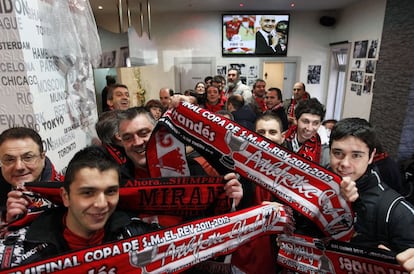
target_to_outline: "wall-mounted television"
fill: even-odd
[[[222,14],[222,56],[228,56],[287,56],[290,14],[271,13],[267,12],[265,13],[248,13],[226,14]]]

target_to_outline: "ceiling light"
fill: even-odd
[[[98,6],[98,8],[99,10],[103,10],[103,6]]]
[[[239,4],[240,7],[244,7],[244,4],[242,3]]]
[[[295,7],[295,3],[291,3],[292,4],[290,5],[293,9]]]

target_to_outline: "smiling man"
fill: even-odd
[[[0,183],[0,206],[4,208],[6,205],[7,196],[11,189],[21,187],[23,183],[27,182],[48,181],[55,181],[62,180],[63,176],[55,171],[54,167],[50,160],[45,155],[42,140],[39,134],[31,128],[17,127],[8,129],[2,132],[0,136],[0,162],[1,166]]]
[[[119,199],[119,165],[99,147],[88,147],[76,153],[68,165],[63,186],[59,189],[64,206],[50,209],[44,212],[28,226],[12,232],[0,241],[0,260],[5,263],[0,268],[36,261],[72,250],[82,249],[101,244],[148,232],[152,230],[151,226],[136,219],[131,219],[126,213],[116,210]],[[6,247],[10,248],[13,244],[12,254],[8,254],[10,260],[1,260]]]
[[[313,162],[318,163],[325,167],[329,162],[329,147],[321,144],[321,140],[319,134],[317,132],[325,115],[325,108],[315,97],[308,100],[300,102],[295,110],[295,116],[297,121],[297,125],[291,125],[285,135],[286,140],[292,147],[293,151]]]
[[[275,28],[277,23],[276,16],[270,15],[262,15],[260,19],[260,29],[256,32],[255,49],[255,54],[274,55],[282,55],[286,54],[286,45],[283,43],[281,43],[282,37],[280,33],[277,33]]]
[[[356,216],[355,233],[352,242],[371,247],[385,247],[397,253],[414,246],[414,207],[381,180],[378,170],[372,163],[376,150],[377,139],[374,129],[366,120],[359,118],[347,118],[338,122],[333,129],[330,136],[330,168],[344,179],[341,183],[341,193],[348,201],[353,202],[352,206]]]
[[[110,110],[124,110],[129,108],[130,101],[130,97],[128,89],[126,85],[120,84],[115,84],[111,86],[110,86],[107,97],[107,103],[109,107]]]

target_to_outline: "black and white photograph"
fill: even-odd
[[[364,69],[365,67],[365,59],[357,59],[353,61],[352,65],[352,69]]]
[[[368,52],[368,58],[372,59],[373,58],[377,58],[378,46],[378,40],[371,40]]]
[[[127,63],[129,56],[129,47],[121,47],[120,50],[120,54],[118,63],[118,67],[128,67],[128,61]]]
[[[250,65],[249,68],[248,73],[248,77],[257,78],[258,76],[258,66],[254,65]]]
[[[373,76],[371,75],[366,75],[364,79],[364,85],[363,92],[364,94],[369,93],[371,92],[372,86]]]
[[[362,83],[363,81],[363,71],[351,71],[350,81],[353,82]]]
[[[115,51],[103,52],[101,58],[101,63],[100,67],[104,68],[115,67],[116,61],[116,51],[114,50]]]
[[[224,65],[217,65],[216,70],[217,75],[221,75],[225,77],[226,77],[227,73],[227,67]]]
[[[229,64],[228,70],[232,68],[238,69],[240,71],[241,75],[245,75],[246,73],[246,66],[245,64],[237,63],[231,63],[233,64]]]
[[[354,43],[353,58],[365,58],[367,57],[368,41],[369,40],[365,40],[361,41],[355,41]]]
[[[309,65],[308,68],[307,84],[319,84],[320,82],[321,65]]]
[[[375,73],[376,63],[376,61],[372,60],[367,60],[366,64],[366,68],[365,72],[368,73]]]
[[[351,84],[351,91],[356,92],[361,91],[362,86],[358,84]]]

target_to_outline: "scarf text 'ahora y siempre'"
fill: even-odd
[[[346,202],[340,194],[339,185],[342,179],[332,172],[306,159],[223,117],[187,102],[182,102],[178,107],[170,110],[160,119],[153,133],[157,139],[157,144],[162,144],[163,151],[167,151],[170,143],[170,150],[178,148],[176,138],[183,143],[190,145],[202,155],[222,174],[233,171],[265,188],[270,191],[287,204],[314,222],[325,234],[333,239],[347,241],[353,235],[353,215],[350,204]],[[150,147],[147,151],[148,163],[152,178],[161,176],[164,169],[170,169],[175,164],[161,160],[167,155],[161,153],[156,147]],[[175,153],[183,158],[175,158],[175,163],[184,161],[185,153]],[[176,172],[183,173],[184,168]]]

